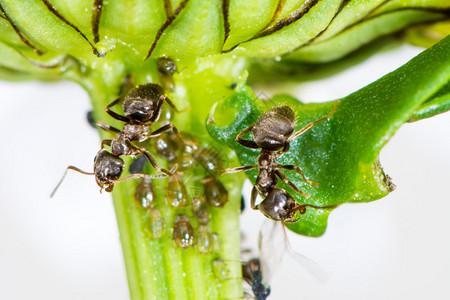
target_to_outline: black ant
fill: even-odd
[[[221,172],[224,174],[233,173],[251,170],[257,168],[259,172],[251,194],[251,207],[255,210],[259,209],[267,218],[277,221],[290,222],[296,222],[299,218],[294,217],[298,211],[303,215],[306,211],[306,207],[321,208],[331,208],[335,206],[320,207],[307,204],[299,205],[288,192],[283,189],[277,187],[278,177],[293,189],[306,197],[310,197],[300,190],[289,180],[285,176],[279,169],[294,170],[301,175],[304,181],[310,185],[317,186],[314,182],[307,180],[302,170],[297,165],[283,165],[276,162],[283,154],[289,150],[290,145],[290,141],[299,136],[314,126],[314,125],[327,119],[335,112],[337,103],[331,112],[323,118],[309,123],[298,131],[294,133],[296,119],[293,109],[288,106],[277,106],[260,116],[256,123],[247,128],[238,134],[235,139],[238,143],[245,147],[253,149],[262,149],[258,157],[258,164],[227,169]],[[253,134],[253,141],[242,139],[242,137],[250,132]],[[264,198],[260,204],[256,205],[255,204],[258,193]]]
[[[54,197],[53,196],[60,185],[64,179],[66,175],[68,170],[73,170],[86,175],[95,175],[96,182],[101,188],[100,192],[104,189],[108,192],[112,192],[115,183],[122,182],[130,179],[141,178],[154,179],[167,177],[168,175],[164,174],[158,175],[138,174],[133,174],[125,178],[119,179],[123,171],[124,166],[124,162],[121,158],[110,153],[106,149],[101,149],[97,154],[94,160],[94,172],[86,172],[74,166],[68,166],[62,178],[53,191],[50,197]]]
[[[165,95],[162,87],[156,84],[150,83],[146,84],[140,85],[130,91],[125,97],[121,97],[115,100],[106,107],[105,111],[111,116],[116,119],[126,123],[122,130],[113,127],[101,122],[96,123],[100,128],[118,134],[113,140],[102,140],[102,147],[108,144],[111,148],[111,154],[115,156],[120,156],[125,155],[130,156],[145,155],[148,160],[155,169],[170,176],[174,174],[158,166],[154,157],[147,151],[135,146],[130,142],[142,142],[150,138],[158,136],[162,133],[171,129],[178,136],[180,140],[184,142],[175,126],[171,122],[150,133],[151,126],[159,119],[162,109],[162,103],[167,102],[177,112],[176,108],[169,98]],[[125,117],[109,109],[123,100],[122,107]]]
[[[263,282],[263,274],[261,268],[261,263],[258,258],[254,258],[246,262],[242,262],[242,275],[244,280],[249,284],[252,289],[254,295],[257,300],[265,300],[269,296],[271,291],[270,286],[266,286]]]

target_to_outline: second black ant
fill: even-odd
[[[251,170],[257,168],[259,172],[251,194],[251,205],[252,209],[259,210],[268,218],[276,221],[289,222],[295,222],[299,219],[295,216],[297,212],[304,215],[307,206],[320,209],[331,208],[336,206],[329,206],[321,207],[308,204],[299,205],[288,192],[281,188],[277,188],[278,178],[305,197],[310,197],[302,191],[283,174],[279,169],[294,170],[301,175],[304,181],[310,185],[317,186],[317,183],[308,180],[301,169],[295,165],[283,165],[276,162],[280,157],[289,150],[290,145],[290,141],[304,133],[318,123],[326,120],[336,111],[337,103],[331,112],[326,116],[318,120],[309,123],[298,131],[294,132],[296,119],[293,109],[288,106],[277,106],[260,116],[256,123],[247,128],[238,134],[235,139],[238,143],[247,148],[256,149],[261,149],[257,164],[227,169],[222,172],[222,174],[234,173],[238,172]],[[241,137],[251,132],[253,135],[253,140],[246,140]],[[259,193],[264,199],[260,204],[256,205],[256,198]]]

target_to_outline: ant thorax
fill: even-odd
[[[129,124],[125,124],[122,130],[122,132],[129,141],[133,141],[142,142],[148,139],[149,137],[149,133],[151,125],[145,125]]]

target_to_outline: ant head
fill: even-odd
[[[141,124],[148,122],[153,122],[157,121],[161,113],[161,108],[163,103],[166,98],[163,88],[157,84],[149,83],[147,84],[139,85],[126,96],[123,102],[123,111],[126,117],[130,118],[133,123]]]
[[[113,188],[114,184],[111,180],[117,180],[121,176],[123,169],[124,165],[124,161],[119,157],[113,155],[106,150],[102,148],[97,154],[94,160],[94,171],[97,184],[102,188],[105,187],[106,192],[111,192]]]
[[[295,128],[295,115],[292,109],[288,106],[278,106],[267,112],[260,117],[253,128],[253,135],[255,143],[264,150],[273,151],[277,151],[284,147]]]
[[[294,218],[297,211],[298,204],[290,194],[284,190],[279,188],[274,188],[264,200],[259,204],[258,209],[268,218],[275,221],[286,221],[290,220]]]

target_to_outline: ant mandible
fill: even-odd
[[[290,141],[299,136],[314,126],[314,125],[327,119],[335,112],[337,105],[337,101],[332,111],[325,117],[309,123],[298,131],[294,133],[296,119],[293,109],[288,106],[277,106],[260,116],[256,123],[247,128],[237,135],[235,139],[238,143],[247,148],[256,149],[262,149],[258,157],[258,165],[243,166],[224,170],[221,174],[233,173],[251,170],[257,168],[259,172],[251,193],[251,207],[255,210],[259,210],[268,218],[276,221],[289,222],[296,222],[299,218],[295,217],[297,211],[303,214],[306,212],[306,207],[320,208],[322,209],[336,207],[332,206],[320,207],[308,204],[299,205],[288,192],[281,188],[277,188],[278,178],[305,197],[310,197],[300,190],[289,180],[285,176],[279,169],[294,170],[301,175],[304,181],[310,185],[317,186],[317,183],[307,180],[302,170],[297,165],[283,165],[276,162],[283,154],[289,150],[290,145]],[[241,138],[250,132],[253,134],[253,141]],[[264,199],[260,204],[255,205],[258,192]]]

